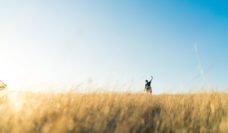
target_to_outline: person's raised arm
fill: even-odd
[[[151,78],[150,82],[152,82],[153,78],[153,76],[151,76]]]

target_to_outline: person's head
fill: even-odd
[[[148,80],[146,80],[144,81],[148,83]]]

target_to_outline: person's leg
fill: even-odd
[[[150,94],[152,93],[151,88],[149,86],[147,89],[147,93]]]
[[[148,93],[148,86],[145,86],[145,92]]]

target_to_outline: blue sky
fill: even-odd
[[[127,89],[131,91],[138,91],[143,90],[144,85],[144,81],[152,75],[154,76],[153,87],[155,93],[171,93],[199,91],[205,88],[227,91],[228,89],[227,71],[228,65],[228,36],[228,2],[221,0],[176,0],[172,1],[168,0],[138,1],[129,0],[123,1],[119,0],[107,1],[103,0],[99,1],[90,1],[86,0],[76,1],[71,0],[61,1],[22,1],[11,0],[0,2],[0,58],[1,62],[0,69],[0,79],[6,82],[10,88],[17,89],[23,89],[27,88],[36,90],[50,88],[60,89],[61,88],[68,88],[74,85],[82,84],[91,90],[93,86],[121,91]]]

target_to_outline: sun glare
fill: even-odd
[[[10,105],[12,110],[15,112],[19,112],[20,111],[22,107],[22,102],[23,104],[22,100],[19,95],[18,92],[10,92],[7,94],[8,102],[9,100],[9,105]]]
[[[18,72],[9,67],[8,69],[3,69],[5,68],[0,69],[1,76],[0,79],[4,84],[6,84],[8,89],[16,89],[21,87],[22,85],[21,83],[22,79],[18,76],[19,74]],[[3,71],[5,70],[12,70],[10,71]]]

